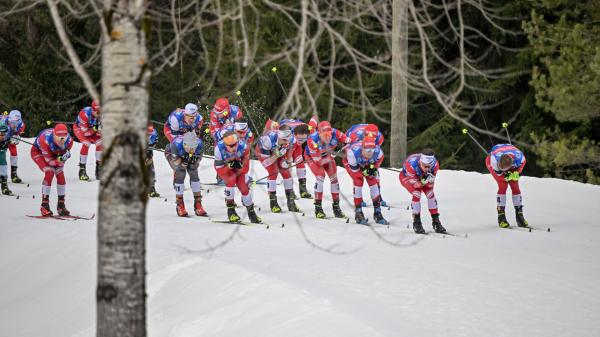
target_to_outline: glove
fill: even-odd
[[[433,174],[429,173],[428,172],[427,176],[422,177],[421,179],[421,183],[423,186],[427,184],[433,184],[435,180],[435,176]]]
[[[287,148],[283,147],[279,147],[275,150],[274,155],[279,158],[283,156],[287,153]]]
[[[229,162],[228,165],[231,169],[239,169],[243,168],[243,165],[241,161],[239,160],[233,160]]]
[[[286,160],[285,160],[281,162],[280,165],[281,168],[286,169],[290,167],[291,166],[291,162]]]
[[[11,144],[18,145],[20,141],[20,139],[15,137],[12,137],[10,140]]]
[[[505,181],[509,182],[512,181],[518,181],[520,176],[519,172],[518,171],[515,171],[511,172],[507,172],[505,175]]]
[[[71,157],[70,151],[66,151],[63,155],[58,157],[57,159],[58,161],[63,163]]]
[[[194,165],[198,162],[199,158],[198,156],[194,155],[188,157],[188,164],[190,165]]]
[[[370,165],[370,166],[363,169],[362,172],[363,176],[368,177],[372,177],[376,175],[377,173],[377,168],[374,167],[374,165]]]

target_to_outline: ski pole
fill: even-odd
[[[488,153],[482,145],[469,133],[467,128],[463,128],[462,131],[462,133],[469,136],[482,150],[485,154],[487,157]]]
[[[166,124],[163,122],[158,121],[154,120],[151,120],[149,121],[155,124],[164,125]]]
[[[75,122],[59,121],[47,120],[46,123],[47,125],[56,124],[67,124],[71,125],[75,124]]]
[[[303,160],[299,162],[288,167],[287,169],[290,169],[295,167],[303,163],[308,163],[312,162],[312,160],[308,161]],[[266,179],[270,176],[270,174],[266,176],[252,182],[253,186],[254,185],[259,182]]]
[[[257,135],[260,135],[259,130],[256,126],[252,118],[251,118],[249,110],[248,111],[247,106],[244,101],[241,95],[241,91],[237,89],[236,94],[243,108],[246,112],[248,116],[248,119],[252,125],[255,129]]]
[[[275,66],[273,66],[271,70],[275,76],[280,87],[282,91],[286,97],[287,99],[287,92],[284,88],[277,73],[277,67]]]
[[[503,121],[502,126],[506,133],[510,144],[512,144],[508,130],[507,131],[508,123]]]
[[[26,141],[19,137],[13,137],[15,136],[11,137],[12,138],[19,140],[21,142],[28,144],[32,146],[34,146],[34,144],[30,142]]]

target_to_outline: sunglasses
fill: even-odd
[[[363,151],[366,153],[371,153],[375,152],[375,148],[363,148]]]

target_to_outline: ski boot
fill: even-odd
[[[276,193],[274,192],[269,192],[270,206],[271,212],[276,213],[280,213],[282,210],[278,203]]]
[[[321,219],[322,219],[326,218],[326,214],[324,212],[322,206],[322,200],[315,200],[314,204],[315,206],[315,214],[316,218]]]
[[[293,190],[286,190],[287,203],[287,207],[290,212],[301,212],[300,210],[295,203],[295,200]]]
[[[368,224],[368,222],[364,215],[364,214],[361,207],[356,207],[355,210],[355,220],[357,224],[366,225]]]
[[[154,198],[159,198],[161,196],[156,190],[154,184],[151,188],[149,193],[148,196]]]
[[[388,224],[388,222],[383,216],[380,207],[375,207],[374,210],[374,218],[375,222],[379,224],[386,225]]]
[[[498,223],[500,228],[509,228],[510,226],[510,225],[507,220],[505,214],[505,207],[498,206],[497,208],[498,216]]]
[[[95,174],[95,176],[96,180],[100,180],[101,166],[101,165],[100,161],[96,161]]]
[[[3,195],[13,195],[13,193],[8,187],[7,178],[6,176],[2,176],[1,178],[0,176],[0,181],[1,191]]]
[[[49,201],[49,196],[47,195],[42,195],[42,201],[40,209],[42,217],[43,216],[52,216],[53,214],[54,213],[50,210]]]
[[[439,214],[432,214],[432,226],[435,232],[438,233],[446,233],[446,230],[442,225],[439,219]]]
[[[528,227],[528,223],[525,219],[523,213],[523,206],[515,206],[516,217],[517,225],[520,227]]]
[[[299,187],[300,197],[303,198],[308,199],[312,199],[312,195],[308,192],[306,185],[306,178],[300,178],[299,181]]]
[[[201,202],[202,198],[201,196],[194,196],[194,209],[196,216],[207,216],[207,212],[204,210]]]
[[[236,213],[235,206],[236,208],[235,201],[234,203],[233,200],[231,202],[227,202],[227,211],[228,221],[233,223],[238,222],[241,220],[240,216]]]
[[[79,180],[84,181],[89,181],[90,178],[89,177],[86,172],[86,164],[84,163],[80,163],[79,166]]]
[[[257,215],[254,209],[254,205],[252,204],[253,205],[246,206],[248,214],[249,219],[251,223],[262,223],[262,219],[259,217]]]
[[[188,216],[188,212],[186,211],[185,206],[184,200],[182,195],[177,195],[176,198],[176,211],[178,216],[181,217],[186,217]]]
[[[423,228],[420,216],[420,214],[413,214],[413,228],[416,234],[426,234],[426,232]]]
[[[333,206],[332,206],[335,218],[346,218],[348,217],[344,214],[339,205],[339,200],[335,200],[337,201],[333,201]]]
[[[22,179],[17,175],[17,166],[11,166],[11,179],[12,183],[22,183]]]
[[[69,216],[70,214],[65,205],[65,197],[63,194],[62,196],[58,196],[57,211],[59,216]]]

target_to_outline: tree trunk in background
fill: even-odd
[[[101,102],[104,154],[100,183],[98,229],[98,281],[96,294],[97,306],[97,337],[146,337],[145,244],[145,225],[148,184],[148,174],[144,164],[149,96],[147,88],[150,76],[147,57],[145,34],[141,27],[141,20],[146,9],[146,1],[136,0],[112,0],[112,8],[104,8],[104,16],[107,26],[102,52],[102,98]]]
[[[392,93],[391,116],[391,127],[390,166],[400,168],[407,154],[407,110],[408,106],[407,97],[408,50],[408,8],[406,0],[393,0],[392,55]]]

